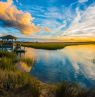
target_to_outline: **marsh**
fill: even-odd
[[[45,50],[29,48],[26,48],[26,52],[27,51],[25,55],[27,57],[33,58],[35,59],[35,63],[33,67],[30,72],[30,74],[34,76],[38,79],[46,83],[58,83],[63,81],[67,81],[72,83],[76,83],[84,87],[94,87],[95,83],[95,61],[94,63],[95,57],[95,45],[77,45],[73,46],[68,46],[63,49],[57,50]]]

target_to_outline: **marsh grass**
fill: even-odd
[[[53,50],[61,49],[65,48],[67,46],[80,45],[94,44],[95,44],[95,42],[89,42],[91,41],[87,42],[22,42],[21,45],[25,47],[29,47],[39,49]]]
[[[8,58],[4,57],[6,58],[1,58],[0,61],[0,69],[11,71],[9,70],[13,71],[16,70],[14,61],[12,59]]]
[[[86,94],[86,89],[85,89],[81,87],[77,84],[73,83],[72,84],[67,82],[63,82],[63,83],[57,86],[56,93],[56,97],[85,97],[83,96],[85,92]]]
[[[33,65],[35,61],[33,58],[20,58],[19,61],[21,61],[25,63],[29,66],[33,66]]]
[[[7,58],[11,58],[12,60],[16,58],[16,54],[12,52],[11,53],[7,51],[0,51],[0,58],[7,57]]]
[[[10,95],[11,94],[8,94],[8,92],[12,94],[12,91],[14,90],[13,94],[14,93],[17,91],[18,91],[17,94],[18,95],[20,95],[20,91],[23,91],[27,93],[25,94],[23,92],[23,95],[29,94],[31,95],[28,97],[39,97],[40,93],[40,81],[38,81],[34,78],[25,73],[19,72],[21,71],[17,71],[13,72],[15,71],[10,71],[10,72],[6,70],[0,70],[0,89],[2,89],[5,93],[6,91],[7,95],[6,97]],[[15,94],[13,97],[17,97]],[[22,97],[21,95],[20,97]],[[21,89],[23,90],[20,90]]]
[[[93,88],[84,88],[77,84],[78,83],[72,83],[64,82],[62,83],[58,85],[57,84],[56,93],[56,97],[95,97],[95,87]]]
[[[11,52],[12,53],[5,51],[0,51],[0,69],[11,71],[12,69],[12,71],[16,70],[15,66],[15,62],[17,57],[16,58],[16,54]]]
[[[20,71],[16,69],[15,64],[17,61],[23,61],[27,63],[29,65],[33,64],[33,60],[28,58],[24,59],[22,59],[18,60],[15,54],[14,53],[4,52],[0,51],[0,97],[95,97],[95,91],[94,87],[93,89],[85,89],[80,86],[79,85],[74,83],[75,84],[71,83],[73,84],[66,82],[64,82],[60,84],[56,85],[49,85],[41,82],[32,76],[27,73],[23,72]]]
[[[0,97],[28,97],[26,96],[31,97],[39,97],[40,93],[40,81],[36,80],[33,76],[32,78],[29,74],[23,72],[23,74],[21,71],[17,70],[15,65],[17,61],[24,61],[25,62],[30,65],[30,64],[34,63],[32,61],[34,60],[30,59],[20,59],[18,60],[15,54],[13,53],[6,52],[2,51],[0,51]]]

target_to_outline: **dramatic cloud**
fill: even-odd
[[[15,7],[12,3],[12,0],[8,0],[7,2],[0,2],[0,20],[3,22],[5,26],[13,27],[19,30],[24,34],[30,34],[34,32],[39,32],[40,31],[40,27],[37,27],[33,22],[33,18],[30,13],[27,12],[23,12],[23,11],[17,9],[16,6]]]
[[[80,11],[78,7],[76,10],[77,16],[76,17],[70,26],[69,29],[68,28],[65,32],[65,35],[73,35],[74,36],[75,35],[82,36],[80,35],[85,36],[95,36],[95,5],[93,5],[89,6],[85,11]]]

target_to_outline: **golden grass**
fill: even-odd
[[[39,42],[35,43],[31,42],[24,42],[23,41],[22,46],[26,47],[30,47],[38,49],[43,49],[52,50],[61,49],[67,46],[78,45],[84,45],[91,44],[95,44],[95,42],[48,42],[44,43],[43,41],[43,43]]]

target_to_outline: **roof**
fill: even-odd
[[[17,39],[17,37],[11,35],[8,35],[0,37],[2,39]]]

